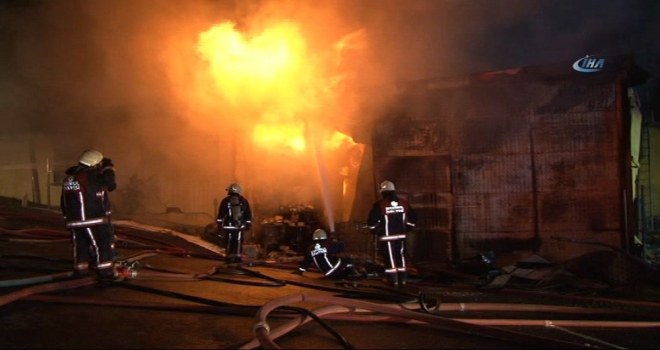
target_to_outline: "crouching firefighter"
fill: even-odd
[[[239,184],[233,183],[226,189],[228,194],[220,203],[217,216],[218,231],[223,234],[225,241],[225,256],[227,264],[238,263],[242,262],[242,246],[244,239],[244,232],[250,230],[252,222],[252,214],[249,202],[246,198],[242,196],[242,189]]]
[[[367,223],[372,233],[376,235],[378,239],[380,251],[383,259],[386,277],[389,283],[395,286],[406,284],[408,275],[407,274],[405,256],[405,243],[407,233],[415,227],[417,220],[416,213],[406,200],[397,196],[394,184],[390,181],[383,181],[380,185],[380,190],[382,198],[374,203],[369,213]]]
[[[304,258],[301,262],[299,268],[292,273],[301,275],[308,270],[312,263],[322,273],[324,277],[339,279],[357,279],[362,277],[367,278],[357,273],[351,258],[345,257],[338,257],[337,254],[341,252],[341,245],[332,243],[339,243],[329,239],[327,234],[323,229],[318,229],[313,232],[312,238],[313,240],[312,244],[305,254]]]
[[[96,270],[100,279],[111,279],[115,278],[114,260],[115,256],[114,239],[114,231],[111,221],[111,207],[108,193],[116,189],[114,165],[110,159],[104,157],[100,152],[93,150],[87,150],[80,156],[78,164],[67,169],[62,189],[60,200],[61,211],[67,228],[72,233],[74,269],[74,275],[86,275],[90,273],[90,269]]]

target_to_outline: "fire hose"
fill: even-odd
[[[274,308],[299,301],[326,302],[334,306],[315,311],[316,316],[323,316],[327,319],[375,322],[430,323],[442,329],[477,335],[527,344],[533,340],[527,339],[531,336],[506,331],[502,334],[500,330],[484,332],[480,329],[458,329],[451,321],[476,325],[513,325],[517,326],[524,325],[552,327],[568,326],[575,327],[659,327],[660,322],[650,322],[636,321],[632,322],[610,321],[566,320],[550,321],[546,320],[464,319],[459,320],[440,318],[429,318],[395,304],[383,305],[326,296],[300,294],[291,299],[279,298],[263,306],[257,314],[258,323],[255,327],[255,333],[259,339],[259,343],[266,348],[279,348],[265,338],[267,335],[259,335],[259,329],[266,327],[265,318],[270,313],[276,314]],[[204,303],[214,307],[160,305],[156,304],[150,306],[165,309],[176,309],[187,311],[213,311],[245,316],[252,314],[254,307],[229,304],[185,295],[177,293],[160,291],[141,286],[119,283],[132,289],[147,290],[192,301]],[[95,283],[92,278],[81,279],[28,288],[3,296],[0,306],[19,299],[50,301],[61,301],[63,297],[47,296],[35,296],[35,294],[78,287]],[[448,305],[448,310],[459,308],[463,310],[470,308],[474,310],[508,310],[512,309],[531,311],[537,311],[541,309],[560,312],[580,313],[586,311],[579,308],[545,306],[541,305],[481,304]],[[312,319],[298,317],[273,332],[270,339],[274,339]],[[130,302],[98,300],[97,304],[113,306],[131,304]],[[574,349],[576,344],[566,343],[540,338],[550,345],[569,345]],[[368,310],[390,315],[382,316],[367,314]],[[94,301],[76,298],[76,303],[90,303]],[[249,342],[241,348],[250,348],[253,342]],[[140,301],[141,307],[150,307]],[[225,307],[224,311],[216,307]]]
[[[563,325],[577,327],[582,326],[615,327],[658,327],[657,322],[640,322],[640,321],[628,323],[619,321],[593,321],[571,320],[550,321],[544,320],[517,320],[495,319],[486,320],[480,319],[465,319],[461,321],[475,324],[492,325],[517,325],[552,326]],[[361,320],[404,320],[403,316],[384,316],[364,315],[363,309],[348,309],[340,305],[335,311],[330,311],[326,312],[328,319],[351,319],[352,316]],[[37,288],[30,288],[26,293],[28,299],[32,297],[34,293],[41,293],[60,289],[75,288],[80,286],[74,283],[64,285],[65,282],[59,282],[55,284],[63,284],[58,287],[45,287],[42,291]],[[187,251],[183,249],[173,249],[167,248],[163,250],[139,253],[145,255],[158,253],[179,254],[186,254]],[[32,280],[40,282],[29,282],[31,283],[38,283],[57,280],[60,277],[69,277],[68,273],[64,273],[57,277],[40,276]],[[427,320],[410,319],[408,322],[417,323],[428,323]],[[10,299],[4,300],[0,305],[16,300],[16,296],[12,298],[10,293]],[[163,273],[161,274],[153,274],[154,277],[159,276],[163,277],[171,274]],[[548,310],[554,308],[556,312],[561,307],[546,306]],[[147,277],[150,273],[140,273],[140,277]],[[434,311],[429,309],[427,304],[425,312]],[[443,304],[443,311],[447,311],[444,307],[448,304]],[[462,303],[459,308],[466,308]],[[498,306],[492,306],[494,310]],[[308,316],[305,320],[311,320]],[[360,315],[356,310],[362,312]],[[276,334],[273,332],[271,338]],[[520,306],[521,309],[527,306]],[[353,310],[348,313],[347,310]],[[313,300],[309,298],[307,300]]]
[[[590,348],[584,345],[560,341],[552,339],[533,336],[500,329],[482,326],[433,315],[402,309],[395,309],[386,305],[320,295],[301,293],[286,296],[274,299],[260,308],[256,316],[256,323],[253,328],[257,340],[262,347],[268,349],[281,349],[271,337],[267,319],[269,313],[280,307],[295,303],[310,302],[318,302],[331,304],[335,307],[343,306],[345,312],[354,312],[358,310],[368,310],[396,317],[423,322],[432,327],[470,335],[502,340],[535,347],[543,346],[561,348]],[[339,309],[332,308],[334,312]],[[299,323],[300,319],[295,321]]]
[[[31,295],[54,291],[76,288],[96,283],[95,279],[91,277],[78,279],[47,284],[38,285],[26,288],[0,296],[0,306],[5,305],[17,300],[27,297]]]
[[[421,316],[411,308],[395,304],[388,305],[359,302],[332,297],[301,294],[300,301],[312,301],[327,302],[335,304],[329,309],[316,310],[316,314],[325,318],[335,320],[419,323],[428,324],[435,319],[427,319]],[[660,322],[626,321],[555,320],[489,319],[466,319],[459,321],[477,326],[491,325],[523,325],[553,327],[567,326],[574,327],[615,327],[619,328],[642,327],[659,327]],[[179,311],[212,312],[248,316],[254,311],[254,307],[231,304],[148,288],[119,282],[118,285],[140,290],[154,292],[206,304],[212,307],[207,307],[180,305],[146,305],[142,302],[134,304],[136,306],[147,308],[151,307]],[[546,305],[536,305],[461,303],[443,304],[443,311],[459,310],[526,311],[549,311],[576,314],[589,312],[594,313],[606,313],[608,310],[598,310]],[[35,294],[71,288],[94,283],[93,279],[76,280],[29,288],[3,297],[1,305],[14,301],[20,298],[40,301],[61,301],[68,297],[46,296],[33,296]],[[477,334],[487,337],[519,342],[526,344],[532,341],[525,338],[530,336],[513,333],[501,334],[468,329],[471,335]],[[312,319],[308,317],[302,318],[298,317],[272,333],[270,337],[274,339],[290,330]],[[267,303],[258,314],[258,320],[265,319],[266,314],[287,315],[287,313],[276,313]],[[97,300],[96,304],[113,306],[132,305],[131,302]],[[463,332],[466,330],[456,329],[456,325],[449,324],[449,327],[441,321],[440,325],[431,323],[434,327],[447,330]],[[67,302],[94,303],[94,301],[69,297]],[[389,316],[375,315],[368,313],[369,310],[390,315]],[[259,341],[265,347],[269,346],[263,339]],[[248,343],[242,348],[247,348],[253,343]],[[552,345],[566,345],[562,342]],[[544,337],[541,341],[548,341]],[[576,344],[570,344],[572,348]]]
[[[515,326],[526,325],[558,329],[562,326],[583,327],[597,327],[636,328],[656,327],[660,326],[660,322],[650,321],[603,321],[581,320],[541,320],[519,319],[484,319],[452,318],[455,320],[477,325],[498,326]],[[449,303],[442,306],[448,310],[495,311],[523,311],[534,312],[541,309],[553,312],[575,314],[607,313],[612,311],[599,309],[529,304],[524,305],[505,303],[500,304],[480,303]],[[314,313],[320,317],[330,320],[337,320],[367,322],[379,322],[425,324],[425,322],[408,318],[375,314],[369,310],[355,309],[349,309],[343,306],[332,305],[316,309]],[[310,318],[298,317],[270,331],[269,335],[270,339],[274,340],[312,320]],[[260,346],[260,340],[255,338],[239,347],[243,349],[251,349]],[[390,304],[386,307],[397,309],[402,305]],[[603,342],[596,339],[591,339],[592,341]],[[616,348],[614,344],[607,345]]]

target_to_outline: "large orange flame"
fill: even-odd
[[[255,143],[266,148],[279,147],[287,147],[296,151],[302,151],[306,148],[305,129],[305,118],[323,118],[323,106],[333,103],[337,93],[337,87],[345,77],[345,73],[337,72],[341,51],[354,47],[354,38],[362,36],[362,32],[353,33],[339,41],[330,51],[331,55],[326,53],[314,54],[310,52],[300,28],[297,24],[290,21],[281,21],[272,23],[259,33],[244,33],[237,30],[232,22],[221,23],[200,34],[197,46],[198,53],[208,64],[218,92],[231,104],[257,113],[251,134]]]

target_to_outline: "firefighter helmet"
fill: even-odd
[[[241,194],[242,190],[242,189],[240,185],[236,183],[232,183],[234,184],[229,185],[227,189],[228,194]]]
[[[95,150],[87,150],[82,153],[82,154],[79,159],[79,163],[80,163],[87,166],[92,167],[98,164],[102,161],[103,157],[103,155],[99,152]]]
[[[324,230],[320,229],[318,229],[313,232],[313,240],[322,240],[327,239],[327,234]]]
[[[396,189],[394,184],[390,181],[383,181],[380,185],[380,192],[391,191],[395,191]]]

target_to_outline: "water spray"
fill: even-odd
[[[315,140],[313,127],[307,119],[305,123],[313,154],[313,158],[315,159],[319,176],[322,198],[326,213],[328,228],[331,233],[335,233],[334,216],[334,210],[329,189],[330,186],[324,161],[322,152],[320,149],[320,143]]]

